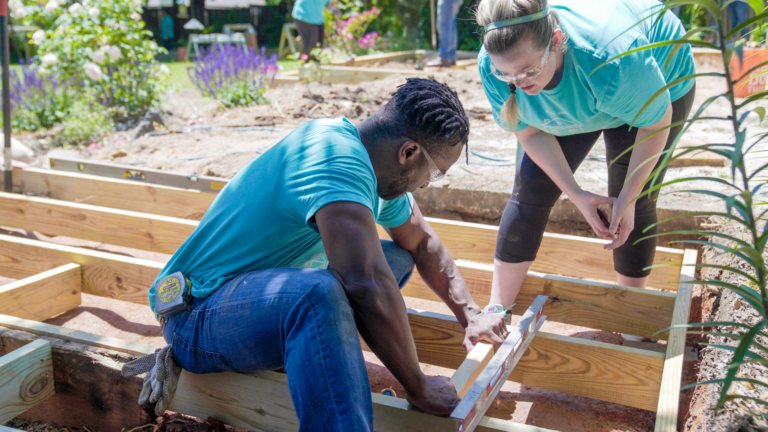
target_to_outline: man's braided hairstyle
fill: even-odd
[[[398,87],[396,92],[392,94],[392,98],[383,111],[384,123],[389,130],[383,132],[392,138],[407,137],[414,140],[425,147],[430,155],[434,157],[442,157],[449,152],[450,148],[467,143],[470,125],[462,105],[456,92],[447,85],[431,79],[409,78],[406,83]]]

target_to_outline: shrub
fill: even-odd
[[[38,72],[38,68],[22,64],[20,73],[12,69],[9,77],[12,115],[11,122],[13,128],[19,130],[33,131],[42,128],[49,128],[62,122],[67,115],[74,93],[67,84],[60,81],[50,74]]]
[[[35,32],[32,42],[38,46],[38,60],[43,71],[49,71],[60,80],[65,80],[85,89],[93,89],[96,97],[106,106],[116,108],[110,112],[118,119],[141,117],[145,111],[159,102],[159,98],[167,85],[167,74],[163,73],[154,58],[165,50],[150,39],[151,33],[145,29],[140,13],[143,4],[141,0],[85,0],[68,4],[69,0],[50,0],[44,1],[24,0],[23,13],[11,6],[17,20],[22,15],[25,24],[43,27],[43,33]]]
[[[240,106],[269,103],[265,96],[267,87],[271,84],[278,70],[277,56],[266,57],[266,48],[262,47],[261,52],[257,54],[254,48],[248,49],[239,45],[226,44],[221,48],[215,45],[203,51],[195,62],[195,66],[187,69],[191,80],[199,89],[202,93],[220,101],[227,107]]]
[[[98,140],[115,127],[108,109],[103,107],[96,98],[95,92],[89,91],[75,102],[70,109],[65,128],[56,140],[56,144],[71,146],[81,147],[90,143]]]
[[[376,32],[367,33],[368,28],[376,19],[381,14],[381,10],[374,6],[372,9],[361,12],[354,12],[347,18],[343,20],[338,20],[326,11],[325,30],[328,41],[327,45],[337,50],[344,51],[347,55],[351,54],[362,55],[385,49],[387,45],[387,41]]]

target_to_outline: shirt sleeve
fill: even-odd
[[[652,50],[645,50],[623,57],[605,91],[600,110],[614,117],[621,119],[635,127],[647,127],[656,124],[664,115],[671,101],[669,90],[666,90],[654,100],[640,113],[643,107],[657,91],[667,85],[666,80],[658,64],[652,54]],[[641,37],[630,49],[649,44],[645,37]],[[637,115],[637,120],[633,122]]]
[[[414,199],[411,193],[407,192],[405,196],[388,201],[382,200],[382,205],[377,222],[380,225],[389,228],[395,228],[406,222],[411,215],[411,203],[414,203]]]
[[[359,154],[338,154],[329,155],[323,162],[314,161],[303,166],[299,166],[287,173],[284,182],[284,188],[278,207],[282,209],[285,215],[297,223],[304,224],[317,231],[316,223],[312,219],[322,207],[333,202],[345,201],[358,203],[365,206],[373,213],[374,209],[374,197],[378,198],[375,191],[375,175],[370,165],[363,161]]]

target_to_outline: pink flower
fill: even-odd
[[[300,59],[305,61],[309,58],[307,54],[301,54]]]
[[[351,34],[348,34],[346,35],[348,40],[349,38],[350,40],[354,38],[355,37]]]
[[[380,35],[376,32],[374,32],[370,34],[372,38],[376,38]]]
[[[381,45],[382,49],[385,49],[386,48],[386,44],[384,41]]]

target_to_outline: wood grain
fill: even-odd
[[[685,353],[685,345],[687,329],[683,328],[671,329],[664,364],[656,417],[655,432],[673,432],[677,431],[681,383]],[[671,326],[687,324],[689,317],[693,284],[698,257],[696,249],[686,249],[682,269],[679,279],[680,284],[678,288],[676,301]]]
[[[13,169],[14,190],[22,193],[48,197],[61,200],[178,218],[194,220],[200,220],[216,196],[216,194],[158,185],[138,183],[134,181],[113,179],[105,177],[34,168]]]
[[[70,263],[80,264],[82,273],[82,292],[142,304],[148,304],[147,293],[152,283],[163,267],[162,263],[81,248],[60,245],[34,240],[4,235],[0,235],[0,275],[11,278],[20,279]]]
[[[4,423],[43,401],[54,394],[54,385],[53,366],[50,343],[43,340],[37,340],[0,357],[0,423]]]
[[[53,383],[56,390],[56,394],[26,411],[19,418],[81,429],[86,426],[93,431],[112,431],[129,430],[134,427],[152,422],[147,412],[137,404],[138,396],[142,388],[142,377],[122,378],[120,371],[122,363],[133,357],[117,351],[98,348],[79,343],[52,338],[41,337],[30,332],[18,331],[0,326],[0,353],[7,352],[38,340],[47,340],[51,345],[53,360]]]
[[[544,314],[548,316],[547,320],[598,329],[647,337],[666,338],[666,333],[656,336],[656,332],[669,326],[676,296],[672,293],[629,287],[533,272],[529,272],[517,298],[513,313],[519,315],[525,312],[537,295],[547,295],[549,299],[544,309]],[[493,265],[457,260],[457,264],[473,298],[480,305],[489,304],[493,271]],[[402,290],[402,295],[435,301],[441,301],[415,271],[408,283]]]
[[[613,253],[602,248],[609,241],[603,240],[549,233],[545,233],[536,259],[530,269],[539,272],[606,281],[615,281],[616,276],[613,266]],[[431,218],[425,218],[454,258],[483,263],[493,263],[498,231],[498,227],[464,222],[460,222]],[[667,290],[675,290],[679,272],[678,267],[659,267],[652,272],[649,281],[649,286]],[[683,252],[675,249],[657,247],[653,264],[678,264],[682,262]],[[379,233],[382,238],[389,238],[383,228],[379,228]]]
[[[661,378],[664,356],[660,353],[553,334],[539,331],[528,349],[510,376],[510,381],[650,410],[655,410]],[[414,337],[420,362],[455,369],[459,367],[467,355],[462,345],[464,330],[454,317],[440,314],[409,309],[409,321]]]
[[[34,231],[53,236],[64,236],[168,254],[173,254],[194,230],[199,222],[110,208],[28,196],[17,194],[0,193],[0,225]]]
[[[460,397],[464,397],[485,367],[493,357],[495,351],[492,345],[487,343],[479,342],[473,348],[467,355],[465,359],[457,369],[450,379]]]
[[[67,264],[43,273],[8,284],[0,286],[0,314],[12,315],[21,318],[42,321],[81,305],[81,267],[77,264]]]
[[[74,415],[67,416],[60,412],[61,405],[50,405],[57,415],[67,418],[58,424],[73,426],[74,419],[93,418],[86,424],[98,426],[102,430],[112,430],[142,424],[146,415],[135,402],[141,389],[141,380],[137,378],[119,378],[120,363],[104,356],[96,356],[78,344],[91,345],[98,340],[100,347],[135,356],[141,356],[155,352],[155,347],[138,343],[113,343],[112,338],[103,338],[81,332],[73,333],[60,327],[16,319],[13,324],[21,329],[28,324],[27,332],[69,342],[56,344],[57,370],[71,375],[73,367],[87,370],[91,379],[71,380],[61,386],[67,391],[53,399],[69,402]],[[183,371],[170,410],[202,418],[212,416],[230,425],[258,432],[298,431],[298,420],[291,399],[286,375],[273,372],[246,374],[227,373],[198,375]],[[457,423],[453,420],[412,410],[405,400],[372,393],[374,413],[374,430],[385,432],[415,432],[419,431],[455,432]],[[480,432],[554,432],[549,430],[485,417],[476,430]],[[107,397],[106,387],[115,392],[110,403],[103,406],[101,415],[94,418],[98,404],[81,399],[89,395],[104,402]],[[6,346],[14,344],[13,330],[3,330],[4,322],[0,326],[0,339]],[[93,379],[98,379],[107,386],[95,385]],[[88,362],[90,367],[83,366],[81,362]]]

